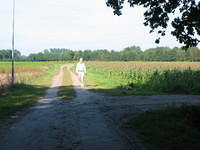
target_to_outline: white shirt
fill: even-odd
[[[79,63],[81,62],[77,63],[76,70],[77,74],[78,72],[82,72],[86,73],[86,67],[84,63]]]

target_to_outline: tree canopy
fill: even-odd
[[[127,0],[131,7],[139,6],[143,6],[147,10],[144,14],[144,20],[145,20],[144,24],[145,26],[149,26],[151,28],[150,33],[155,31],[159,34],[159,38],[154,42],[159,43],[160,41],[160,37],[165,35],[168,25],[170,22],[174,30],[170,33],[177,38],[177,40],[185,45],[184,48],[187,48],[197,46],[200,41],[200,1],[196,0]],[[114,10],[114,14],[118,15],[122,15],[123,3],[124,5],[125,0],[106,0],[107,2],[106,1],[107,6],[113,8]],[[170,14],[174,14],[174,18],[172,15]]]
[[[142,51],[140,47],[136,46],[132,46],[122,49],[124,50],[118,51],[104,49],[96,50],[88,50],[90,49],[84,50],[74,51],[69,49],[61,48],[55,48],[47,49],[42,52],[30,54],[29,56],[22,56],[20,52],[16,50],[15,51],[15,60],[18,61],[75,61],[80,60],[78,59],[82,57],[86,60],[110,61],[200,61],[200,49],[197,47],[191,47],[186,51],[176,47],[172,49],[168,47],[164,47],[150,48],[144,51]],[[11,50],[0,50],[0,61],[10,61],[11,59]]]

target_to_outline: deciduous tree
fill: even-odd
[[[127,0],[131,7],[139,6],[143,6],[147,10],[144,14],[144,20],[145,20],[144,24],[145,26],[149,26],[151,28],[150,33],[156,31],[160,35],[158,39],[154,42],[158,43],[160,42],[160,38],[161,36],[165,36],[166,30],[170,22],[174,29],[171,33],[179,42],[185,44],[184,48],[188,48],[190,47],[197,46],[200,41],[200,1],[198,0]],[[107,0],[106,4],[107,4],[108,7],[112,7],[114,10],[114,14],[118,15],[122,15],[122,11],[123,5],[126,0]],[[170,14],[174,14],[174,18],[172,15]]]

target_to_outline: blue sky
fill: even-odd
[[[76,50],[83,49],[111,49],[120,50],[126,47],[134,45],[140,46],[143,50],[149,48],[159,46],[167,46],[172,47],[180,45],[170,33],[170,28],[169,28],[166,36],[162,38],[161,43],[158,45],[154,43],[155,39],[157,38],[157,34],[149,34],[150,28],[143,25],[144,20],[143,15],[144,9],[139,7],[130,8],[126,5],[122,16],[113,15],[113,10],[105,6],[105,0],[16,0],[16,49],[18,49],[25,55],[41,51],[50,48],[67,48]],[[0,49],[7,49],[11,48],[12,15],[12,0],[0,0]]]

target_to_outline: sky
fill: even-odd
[[[145,9],[141,7],[130,8],[128,5],[124,7],[122,16],[117,16],[113,14],[113,10],[107,7],[104,0],[16,0],[15,48],[19,50],[23,55],[27,55],[31,53],[35,53],[51,48],[66,48],[74,50],[95,49],[108,49],[121,50],[126,47],[134,45],[139,46],[144,50],[150,48],[160,46],[168,46],[170,47],[181,46],[177,41],[170,33],[171,27],[167,30],[166,36],[162,38],[160,44],[155,44],[155,40],[157,37],[157,33],[149,34],[150,28],[143,25],[144,19],[143,14]],[[11,49],[12,29],[12,0],[0,0],[0,49]]]

